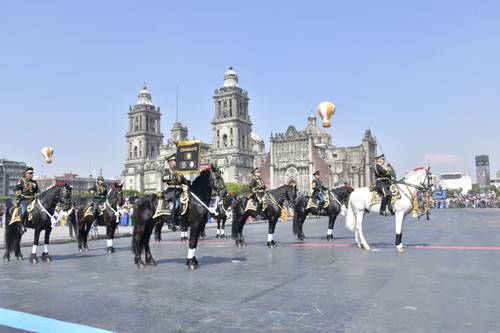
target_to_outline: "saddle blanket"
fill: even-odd
[[[306,209],[307,210],[311,208],[318,208],[318,200],[316,197],[310,196],[309,195],[308,203]],[[325,209],[329,207],[330,201],[329,193],[326,191],[324,191],[323,194],[324,200],[323,205],[323,209]]]
[[[8,224],[10,224],[22,221],[21,220],[21,208],[19,207],[15,207],[13,211],[12,217],[10,223]],[[33,217],[33,215],[32,213],[34,208],[37,201],[37,199],[34,199],[27,205],[28,221],[31,221]]]
[[[84,211],[84,218],[88,217],[89,216],[93,216],[93,203],[91,202],[87,204]],[[102,216],[106,207],[106,202],[104,202],[98,206],[98,215],[101,216]]]

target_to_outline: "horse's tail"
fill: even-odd
[[[299,205],[301,201],[299,200],[298,200],[294,207],[293,226],[293,234],[297,236],[300,228],[299,215],[299,210],[296,208],[300,206]]]
[[[355,231],[354,230],[356,223],[356,217],[354,213],[354,208],[352,203],[351,200],[349,200],[347,210],[346,219],[346,223],[345,225],[348,230],[353,231]]]
[[[240,228],[240,221],[242,216],[240,216],[239,209],[240,202],[239,202],[234,205],[233,210],[231,228],[231,233],[232,239],[237,239]]]
[[[13,210],[13,206],[6,208],[5,220],[4,222],[5,236],[5,240],[6,252],[10,252],[15,250],[15,244],[14,244],[16,240],[16,232],[21,232],[21,228],[19,227],[18,229],[18,224],[22,223],[21,222],[17,222],[12,224],[10,224],[12,217]]]

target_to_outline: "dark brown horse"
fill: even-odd
[[[105,208],[102,215],[99,215],[97,219],[97,225],[106,227],[107,245],[107,253],[110,254],[115,252],[113,245],[113,241],[116,228],[119,222],[119,207],[123,206],[124,200],[122,185],[115,183],[112,188],[108,192],[106,197]],[[76,217],[76,221],[79,252],[88,252],[89,250],[87,241],[89,232],[95,220],[94,215],[90,215],[84,216],[86,209],[85,209],[87,205],[83,205],[77,210]],[[70,216],[70,222],[71,220],[71,214]]]

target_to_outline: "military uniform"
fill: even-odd
[[[98,210],[100,205],[105,202],[107,193],[107,189],[105,185],[103,184],[95,183],[89,190],[90,193],[93,194],[93,212],[95,217],[97,218],[98,214]],[[98,180],[100,180],[99,177]]]
[[[323,191],[325,188],[320,178],[316,179],[315,177],[312,181],[311,185],[312,191],[312,197],[317,199],[318,201],[318,209],[319,207],[320,209],[324,202]],[[312,176],[319,175],[319,171],[316,171]]]
[[[33,168],[29,167],[23,173],[24,176],[18,182],[15,188],[16,201],[16,205],[20,210],[20,215],[23,226],[26,222],[27,214],[27,206],[35,199],[36,195],[39,191],[39,188],[36,181],[32,179],[30,180],[26,179],[25,175],[28,173],[33,173]]]
[[[266,187],[264,182],[262,178],[261,177],[256,175],[255,173],[258,169],[259,168],[255,168],[252,172],[252,177],[249,184],[250,187],[252,192],[252,198],[254,202],[257,207],[257,211],[260,212],[263,204],[263,198],[265,193]]]
[[[384,215],[387,207],[392,215],[393,213],[392,204],[391,200],[392,196],[390,191],[390,187],[393,177],[393,173],[391,168],[380,163],[377,163],[375,167],[376,188],[381,197],[380,215]],[[378,159],[385,157],[382,155],[376,158]]]
[[[172,203],[172,209],[171,213],[173,225],[174,224],[179,226],[178,215],[180,207],[180,196],[183,191],[182,185],[189,186],[189,182],[183,175],[178,173],[176,170],[169,167],[164,169],[162,176],[162,181],[165,185],[165,188],[163,192],[164,203]],[[175,154],[167,157],[167,161],[175,160]]]

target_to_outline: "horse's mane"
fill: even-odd
[[[206,204],[208,204],[210,200],[209,178],[212,170],[210,166],[201,171],[199,175],[195,178],[190,187],[190,191],[196,195]]]
[[[334,194],[340,197],[344,197],[349,195],[353,190],[354,189],[350,186],[343,185],[343,186],[336,187],[331,190]]]

